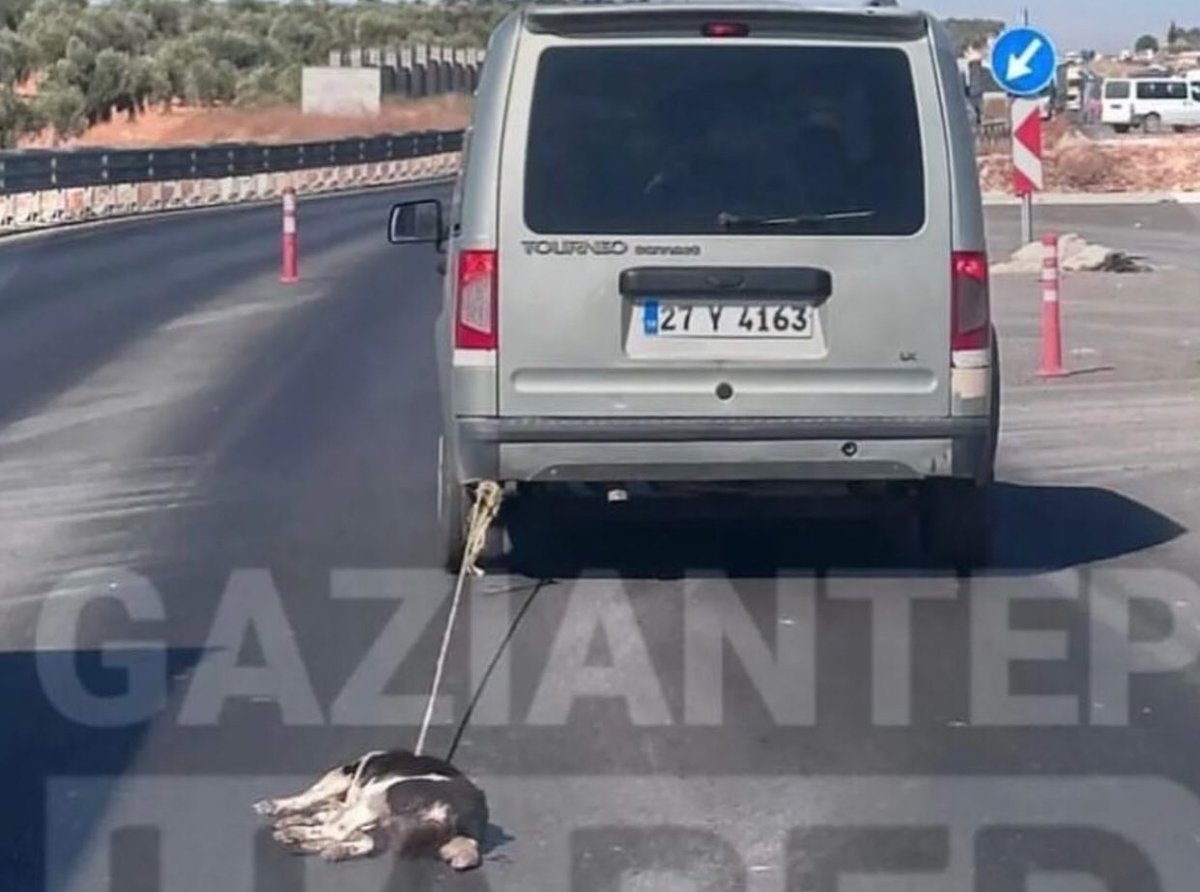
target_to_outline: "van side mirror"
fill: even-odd
[[[398,203],[391,208],[388,227],[388,241],[392,244],[434,244],[440,247],[447,234],[444,227],[442,203],[436,199],[423,199]]]

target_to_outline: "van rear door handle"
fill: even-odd
[[[802,300],[815,305],[823,304],[832,294],[833,286],[832,275],[828,270],[812,267],[639,267],[623,270],[619,277],[619,292],[626,297],[714,297],[733,300],[773,298]]]

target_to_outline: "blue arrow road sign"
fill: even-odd
[[[997,38],[993,46],[991,57],[992,72],[997,84],[1009,94],[1026,97],[1038,95],[1053,82],[1056,72],[1057,54],[1053,43],[1047,34],[1037,29],[1028,27],[1018,27],[1006,31]]]

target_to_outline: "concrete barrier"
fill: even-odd
[[[474,93],[486,52],[479,48],[454,48],[438,45],[418,44],[380,48],[357,48],[330,51],[327,68],[376,68],[380,70],[379,86],[383,97],[419,98],[450,93]]]
[[[118,218],[188,208],[244,204],[278,199],[289,186],[299,195],[330,193],[442,178],[456,173],[461,159],[460,152],[450,152],[408,159],[213,179],[186,179],[137,184],[79,187],[11,194],[0,197],[0,235],[48,228],[93,220]]]

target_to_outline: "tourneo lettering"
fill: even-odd
[[[526,255],[562,255],[567,256],[590,255],[625,255],[628,251],[628,245],[625,241],[601,240],[535,240],[522,242]]]

